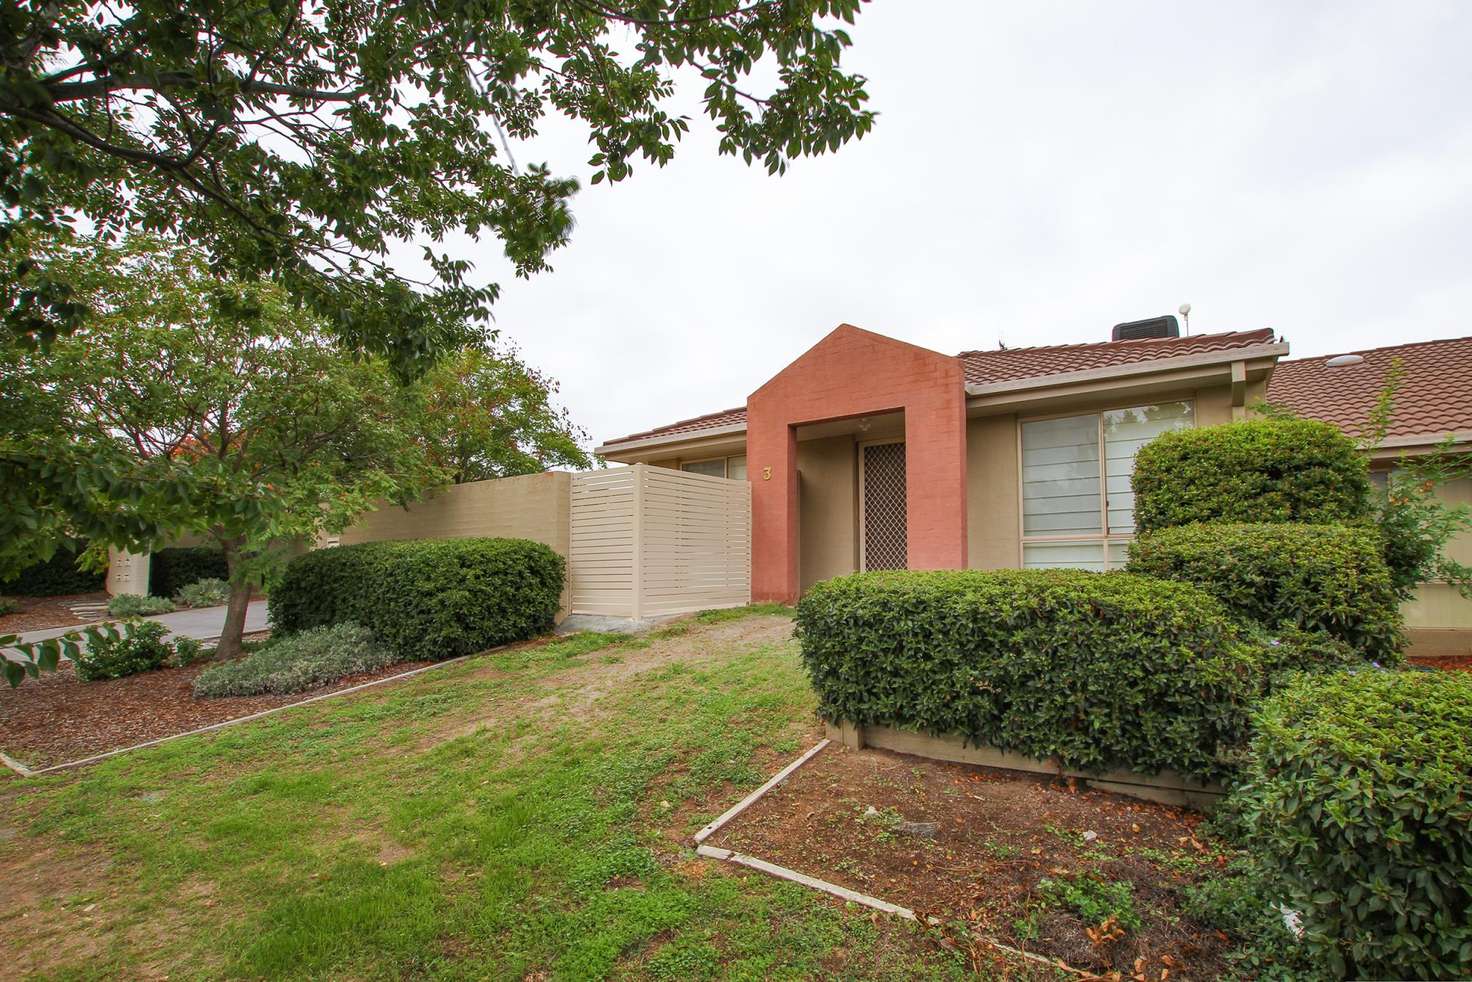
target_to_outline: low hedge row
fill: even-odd
[[[387,541],[315,550],[293,560],[269,597],[270,620],[275,631],[292,632],[351,621],[362,625],[398,659],[445,659],[532,637],[552,628],[563,587],[565,565],[562,557],[545,545],[524,539],[463,538],[459,539]]]
[[[1135,457],[1132,484],[1135,495],[1135,523],[1140,532],[1200,522],[1285,522],[1326,523],[1362,521],[1372,514],[1367,460],[1350,439],[1332,425],[1312,420],[1260,419],[1167,432],[1141,448]]]
[[[224,554],[219,548],[207,546],[192,547],[170,547],[154,552],[151,557],[149,579],[149,593],[154,596],[173,597],[184,587],[203,579],[228,580],[228,570]]]
[[[1243,777],[1224,808],[1247,833],[1247,843],[1285,885],[1290,905],[1302,913],[1306,944],[1340,977],[1393,978],[1464,978],[1472,961],[1472,743],[1472,677],[1459,672],[1370,670],[1300,678],[1266,700],[1258,715]]]
[[[18,596],[54,596],[95,592],[104,588],[107,573],[82,570],[77,565],[77,559],[86,544],[79,542],[69,542],[61,545],[49,560],[31,566],[22,571],[13,579],[0,583],[0,590],[7,594]]]
[[[1212,523],[1163,529],[1138,539],[1130,546],[1129,572],[1192,583],[1215,596],[1237,615],[1258,622],[1271,631],[1280,628],[1323,631],[1382,664],[1398,661],[1405,640],[1398,598],[1382,556],[1378,535],[1370,528],[1337,525]]]
[[[1245,740],[1247,714],[1262,682],[1256,653],[1225,608],[1208,593],[1194,586],[1120,573],[1097,574],[1057,570],[863,573],[816,584],[798,604],[797,619],[802,657],[820,700],[820,713],[831,721],[893,725],[938,734],[960,734],[973,741],[1092,772],[1121,766],[1144,774],[1169,769],[1203,779],[1224,775],[1223,751]]]

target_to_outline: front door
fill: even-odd
[[[860,565],[863,570],[904,569],[907,565],[907,516],[905,444],[902,440],[861,444],[860,449]]]

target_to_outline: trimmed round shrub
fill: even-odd
[[[178,590],[175,595],[175,600],[179,605],[190,608],[196,608],[223,605],[228,601],[230,590],[228,582],[218,578],[205,578],[186,585]]]
[[[174,648],[166,639],[169,630],[161,623],[146,621],[131,621],[124,624],[121,630],[109,626],[86,631],[87,642],[75,656],[76,670],[79,678],[85,681],[120,678],[162,667],[174,653]]]
[[[12,579],[4,582],[5,592],[16,596],[53,596],[97,592],[105,587],[106,573],[83,570],[78,567],[77,561],[86,543],[72,541],[62,543],[49,560],[29,566]]]
[[[219,548],[210,546],[166,548],[153,553],[150,560],[149,591],[154,596],[174,596],[184,587],[203,579],[228,580],[229,575],[224,554]]]
[[[1243,780],[1225,803],[1252,849],[1284,885],[1289,905],[1301,912],[1307,945],[1339,976],[1378,978],[1464,978],[1472,958],[1472,747],[1472,676],[1454,672],[1368,671],[1303,677],[1268,699],[1257,716]]]
[[[563,588],[565,565],[563,558],[546,545],[522,539],[463,538],[455,539],[387,541],[320,549],[293,559],[268,599],[273,629],[287,633],[351,621],[362,625],[400,660],[445,659],[536,636],[552,628]]]
[[[393,663],[395,659],[387,649],[375,642],[367,629],[355,623],[341,623],[271,639],[264,647],[242,658],[208,667],[195,678],[192,691],[196,697],[249,696],[270,693],[292,693],[331,683],[349,675],[377,670]]]
[[[1169,769],[1203,779],[1227,773],[1224,752],[1245,740],[1248,709],[1260,686],[1257,655],[1221,603],[1192,585],[1117,573],[1098,574],[1056,569],[943,572],[904,571],[856,574],[819,583],[799,602],[797,622],[803,661],[819,697],[821,715],[829,721],[889,725],[941,735],[958,734],[970,741],[1043,759],[1054,758],[1064,767],[1096,772],[1120,766],[1143,774]]]
[[[1351,646],[1366,658],[1392,664],[1398,659],[1405,640],[1398,598],[1381,554],[1380,541],[1373,529],[1335,525],[1277,524],[1204,524],[1158,530],[1131,543],[1129,572],[1192,583],[1209,592],[1239,616],[1261,624],[1270,631],[1283,628],[1323,632]]]
[[[1330,424],[1312,420],[1262,419],[1167,432],[1139,449],[1134,462],[1135,523],[1140,533],[1198,522],[1282,522],[1327,523],[1364,521],[1372,514],[1367,460],[1350,439]]]
[[[134,617],[155,615],[172,612],[176,609],[174,603],[166,598],[155,596],[144,596],[133,594],[119,594],[110,599],[107,608],[108,614],[115,617]]]

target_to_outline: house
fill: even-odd
[[[856,570],[894,568],[946,569],[1067,566],[1104,570],[1122,566],[1134,529],[1130,480],[1135,450],[1163,431],[1243,419],[1254,401],[1265,398],[1352,430],[1368,414],[1392,354],[1404,351],[1409,371],[1400,414],[1381,458],[1426,447],[1451,431],[1472,442],[1472,339],[1366,352],[1353,364],[1330,367],[1325,358],[1283,362],[1289,346],[1269,329],[1179,337],[1174,317],[1117,326],[1114,340],[1089,343],[943,354],[849,325],[841,325],[750,395],[745,405],[607,441],[596,451],[613,462],[640,463],[751,481],[752,595],[756,601],[793,602],[812,583]],[[1432,585],[1414,620],[1418,628],[1472,631],[1472,603],[1440,597]]]

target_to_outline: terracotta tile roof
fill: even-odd
[[[981,384],[1019,380],[1215,351],[1228,350],[1273,342],[1272,329],[1166,338],[962,352],[958,357],[963,360],[967,384]]]
[[[1229,350],[1270,343],[1274,340],[1271,328],[1252,331],[1197,335],[1189,337],[1031,347],[988,351],[966,351],[959,354],[967,384],[1003,382],[1209,352]],[[699,434],[703,431],[745,422],[745,407],[739,407],[701,416],[607,441],[610,445],[639,440]]]
[[[1280,361],[1271,376],[1267,392],[1267,401],[1289,408],[1303,416],[1327,421],[1352,434],[1358,434],[1374,405],[1393,358],[1399,357],[1406,370],[1387,437],[1429,436],[1440,438],[1451,432],[1472,430],[1472,337],[1382,347],[1353,353],[1363,357],[1361,364],[1329,368],[1324,357]]]

